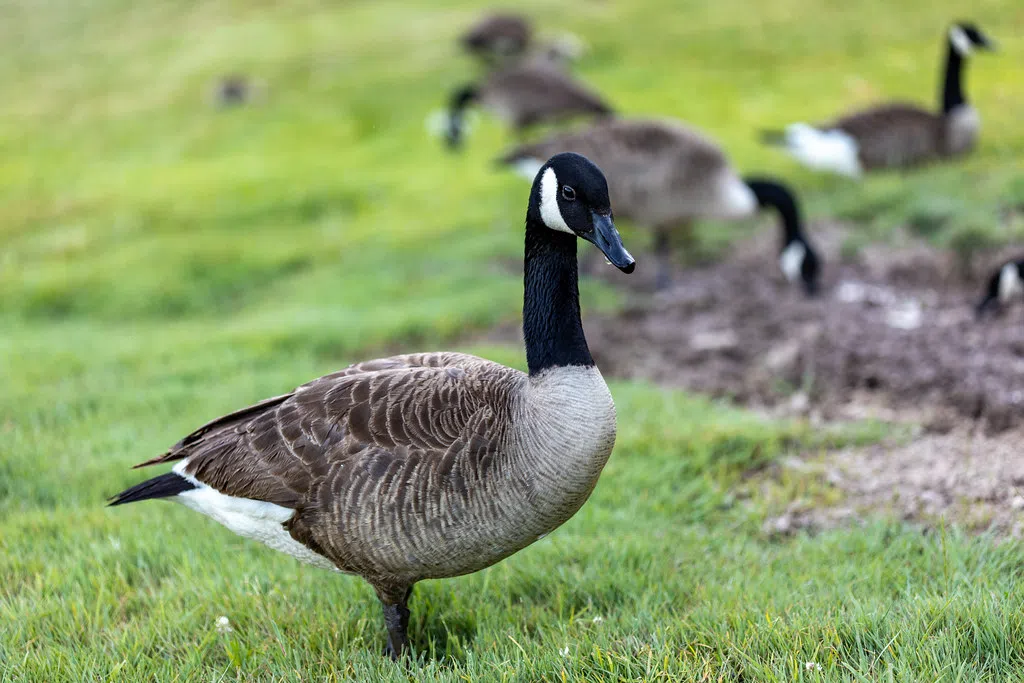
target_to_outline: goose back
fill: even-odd
[[[532,39],[532,25],[525,16],[507,13],[495,13],[484,16],[469,28],[460,38],[460,42],[467,51],[489,63],[499,62],[522,55],[527,49]]]
[[[534,61],[495,72],[479,88],[478,99],[482,105],[515,129],[520,129],[539,123],[552,122],[581,115],[603,115],[611,113],[611,108],[600,95],[554,64]]]
[[[540,161],[560,151],[576,152],[594,160],[606,174],[617,215],[655,226],[694,218],[719,216],[728,202],[729,191],[739,180],[721,150],[702,134],[675,122],[643,120],[612,119],[597,122],[583,129],[556,134],[540,142],[522,145],[505,156],[503,162],[509,164],[523,163],[531,159]]]
[[[846,116],[819,128],[826,130],[840,130],[853,138],[857,145],[858,160],[864,170],[881,169],[916,165],[930,161],[942,153],[945,122],[944,117],[911,104],[895,103],[876,107]]]

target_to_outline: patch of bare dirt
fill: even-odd
[[[841,229],[815,225],[814,239],[826,259],[822,292],[812,299],[784,281],[776,263],[777,245],[768,238],[754,239],[736,249],[728,261],[678,272],[672,289],[652,295],[643,277],[629,285],[636,289],[624,311],[609,317],[588,317],[584,324],[591,350],[605,376],[648,380],[733,399],[746,405],[784,412],[810,413],[825,419],[847,419],[895,411],[939,431],[947,431],[963,421],[979,422],[992,434],[1020,424],[1024,412],[1024,322],[1019,310],[978,322],[972,309],[981,293],[992,259],[970,274],[954,256],[919,245],[899,249],[876,247],[864,249],[853,262],[840,260]],[[627,279],[616,273],[609,281],[622,285]]]
[[[777,480],[781,471],[788,468],[819,477],[842,494],[840,504],[824,505],[801,499],[791,502],[783,513],[767,519],[762,529],[769,535],[784,535],[800,530],[814,530],[854,523],[871,514],[888,513],[904,520],[931,526],[952,522],[970,531],[987,531],[1019,538],[1024,536],[1024,451],[1020,447],[1024,431],[1007,431],[995,436],[959,427],[946,434],[926,434],[904,445],[881,444],[864,448],[844,449],[828,455],[824,461],[816,462],[793,458],[780,463],[768,481]]]

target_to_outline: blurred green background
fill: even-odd
[[[357,581],[302,567],[175,506],[154,503],[110,511],[104,498],[141,478],[127,466],[153,456],[205,420],[365,357],[397,351],[456,347],[522,366],[522,350],[465,344],[472,333],[517,320],[522,296],[519,272],[527,186],[491,164],[511,137],[486,117],[457,157],[427,135],[424,121],[478,71],[454,39],[485,7],[478,3],[331,2],[288,0],[129,3],[122,0],[13,2],[0,6],[0,523],[0,676],[5,680],[334,680],[419,677],[441,680],[1007,680],[1024,664],[1020,548],[952,531],[930,536],[890,520],[781,542],[763,537],[759,523],[775,501],[756,488],[736,504],[745,473],[782,454],[879,439],[878,424],[815,429],[801,422],[779,422],[669,390],[613,382],[620,418],[620,442],[592,501],[564,529],[488,572],[418,587],[411,633],[426,662],[422,671],[406,672],[379,657],[383,636],[372,592]],[[575,71],[624,113],[679,117],[719,139],[742,172],[773,172],[800,188],[810,217],[843,219],[858,227],[857,244],[922,236],[939,248],[974,249],[1024,238],[1024,4],[1011,0],[973,2],[786,0],[771,3],[576,0],[517,3],[548,36],[570,30],[590,46]],[[758,142],[756,132],[893,97],[933,104],[938,98],[941,41],[948,22],[968,13],[1001,44],[1001,54],[977,56],[968,67],[967,92],[984,117],[980,149],[962,163],[872,177],[860,184],[810,173]],[[264,101],[223,112],[209,105],[210,84],[233,71],[265,81]],[[721,257],[751,225],[709,225],[701,233]],[[584,314],[623,300],[606,285],[585,282]],[[623,225],[627,244],[643,249],[647,235]],[[232,619],[233,633],[218,634],[212,624],[220,614]]]

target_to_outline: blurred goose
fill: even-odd
[[[609,116],[612,112],[611,107],[595,92],[555,65],[538,61],[530,60],[519,65],[491,73],[482,83],[461,87],[452,94],[447,120],[442,128],[450,148],[459,148],[464,136],[466,109],[475,103],[504,121],[518,135],[531,126],[562,121],[581,116]]]
[[[1024,259],[1007,262],[1003,265],[990,277],[984,297],[976,306],[976,312],[979,317],[987,312],[1007,305],[1016,299],[1024,298]]]
[[[460,37],[460,43],[466,51],[488,65],[493,66],[508,62],[525,54],[531,42],[533,30],[530,20],[521,15],[501,12],[484,15]]]
[[[215,106],[222,108],[234,107],[261,101],[265,98],[267,89],[265,80],[259,79],[254,79],[238,73],[223,76],[211,85],[209,95],[210,102]]]
[[[653,230],[660,262],[657,277],[659,289],[669,285],[671,232],[682,231],[689,237],[693,221],[702,218],[735,219],[750,216],[760,208],[775,207],[783,220],[784,236],[780,265],[788,280],[802,282],[808,295],[816,291],[820,267],[819,259],[804,234],[796,199],[784,185],[763,178],[748,182],[740,178],[718,146],[699,133],[676,122],[618,119],[599,122],[580,130],[554,135],[540,142],[521,145],[499,160],[531,178],[546,157],[561,151],[571,151],[585,155],[599,165],[608,176],[617,213]]]
[[[974,148],[980,127],[980,115],[967,101],[961,84],[964,62],[975,48],[991,50],[995,45],[972,23],[956,23],[949,29],[947,37],[947,54],[940,112],[934,113],[912,104],[900,103],[885,104],[846,116],[825,125],[815,126],[796,122],[781,132],[767,132],[764,138],[766,142],[783,146],[790,155],[810,168],[858,178],[863,172],[878,169],[909,167],[942,158],[950,158],[965,154]]]
[[[361,576],[373,586],[383,608],[390,656],[398,659],[407,649],[408,600],[414,583],[424,579],[453,577],[481,570],[535,542],[573,516],[589,497],[616,441],[616,415],[612,397],[589,352],[580,319],[576,250],[577,237],[593,242],[620,271],[632,272],[635,264],[614,227],[605,177],[593,163],[578,155],[560,153],[543,164],[532,186],[526,218],[523,324],[528,374],[478,357],[452,352],[401,355],[357,364],[208,423],[144,465],[176,461],[172,470],[117,494],[111,505],[168,497],[210,517],[235,532],[314,565]]]
[[[486,66],[493,68],[504,67],[523,59],[560,66],[565,66],[579,58],[585,50],[584,42],[573,34],[566,33],[556,37],[547,39],[538,44],[533,35],[532,23],[525,16],[508,13],[494,13],[482,17],[461,36],[459,42],[468,53],[477,58]]]

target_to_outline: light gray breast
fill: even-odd
[[[942,117],[911,104],[897,103],[878,107],[845,117],[825,127],[841,129],[856,140],[861,165],[866,169],[893,168],[910,166],[931,160],[941,153],[943,132],[942,127]]]
[[[944,153],[949,156],[957,156],[971,151],[976,145],[981,125],[980,114],[973,106],[965,104],[950,111],[945,118],[945,144]]]

